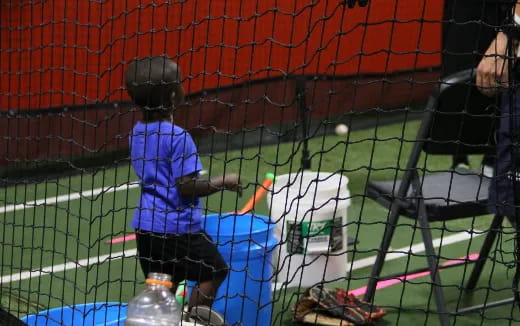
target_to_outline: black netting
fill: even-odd
[[[520,250],[517,245],[518,153],[517,91],[520,72],[513,20],[514,1],[462,0],[374,0],[370,1],[308,0],[219,1],[178,0],[74,1],[0,0],[0,322],[20,318],[29,325],[123,325],[128,302],[144,288],[146,272],[161,272],[172,275],[179,300],[188,310],[192,303],[209,304],[232,325],[283,325],[302,323],[321,325],[379,324],[383,325],[514,324],[520,320],[517,304]]]

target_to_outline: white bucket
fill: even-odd
[[[346,176],[336,173],[305,171],[306,172],[277,176],[267,199],[271,214],[271,221],[276,222],[275,235],[280,240],[280,245],[273,256],[273,266],[277,267],[275,272],[277,287],[283,286],[292,287],[298,286],[309,287],[322,282],[329,282],[345,278],[347,274],[347,209],[350,204],[350,194],[347,187],[349,181]]]

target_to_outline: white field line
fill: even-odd
[[[481,235],[483,233],[475,230],[473,235],[469,232],[461,232],[433,240],[433,244],[434,248],[438,248],[442,244],[443,246],[460,242],[474,238]],[[385,262],[405,257],[411,254],[418,254],[425,251],[425,248],[423,243],[413,245],[397,249],[391,249],[385,258]],[[373,266],[376,260],[376,255],[357,260],[347,264],[347,273],[356,270],[371,266]],[[272,283],[272,291],[279,290],[285,286],[284,283]]]
[[[108,261],[131,257],[136,255],[136,248],[101,256],[87,258],[78,261],[45,267],[39,270],[28,271],[4,276],[0,277],[0,284],[8,283],[33,278],[74,269],[87,267],[96,264],[101,264]],[[7,205],[0,208],[0,213],[4,213],[44,205],[52,205],[61,202],[73,200],[88,197],[93,197],[103,193],[108,193],[132,189],[138,187],[138,183],[131,183],[115,187],[113,186],[94,189],[88,191],[73,193],[31,201],[15,205]],[[386,255],[385,262],[408,256],[410,254],[417,254],[425,251],[424,244],[420,243],[411,246],[393,250]],[[433,240],[434,247],[437,248],[442,244],[447,245],[468,240],[481,234],[481,232],[476,231],[476,233],[462,232],[456,234]],[[347,270],[351,271],[371,266],[375,263],[376,255],[351,262]]]
[[[474,233],[466,232],[461,232],[433,240],[433,244],[434,248],[439,248],[442,242],[443,247],[444,246],[464,241],[482,235],[482,232],[474,230]],[[425,251],[424,243],[419,243],[414,245],[397,249],[391,249],[389,253],[385,256],[385,262],[408,256],[412,254],[417,254]],[[374,265],[377,256],[372,256],[358,260],[351,263],[351,270],[355,270],[367,267]]]
[[[124,251],[96,257],[92,257],[80,260],[76,262],[70,262],[62,264],[45,267],[39,270],[28,271],[0,277],[0,284],[8,283],[42,276],[78,268],[83,268],[91,265],[104,263],[110,260],[115,260],[135,256],[136,254],[136,249],[130,249]],[[80,192],[66,194],[58,196],[45,198],[14,205],[7,205],[0,208],[0,214],[19,210],[28,209],[44,205],[55,205],[62,202],[85,198],[124,190],[128,190],[139,187],[138,183],[123,184],[125,185],[103,187]]]
[[[85,268],[92,265],[99,264],[124,258],[135,257],[137,253],[136,248],[105,255],[83,259],[76,262],[70,262],[62,264],[45,267],[39,270],[35,270],[22,272],[0,277],[0,284],[9,283],[22,280],[30,279],[52,274],[80,268]]]
[[[32,208],[44,205],[54,205],[61,202],[69,201],[88,197],[92,197],[96,196],[100,194],[106,194],[123,190],[128,190],[139,187],[138,183],[123,184],[125,185],[104,187],[89,190],[81,192],[71,193],[58,196],[45,198],[36,200],[14,205],[7,205],[0,208],[0,213],[5,213],[14,211],[21,210],[28,208]]]
[[[74,262],[45,267],[39,270],[28,271],[0,277],[0,284],[2,284],[29,279],[80,268],[84,268],[96,264],[101,264],[110,261],[136,256],[136,249],[130,249],[106,255],[84,259]],[[417,254],[425,250],[423,243],[410,246],[394,250],[386,256],[385,262],[388,261],[406,257],[409,254]],[[473,236],[468,232],[461,232],[456,234],[444,237],[442,241],[443,246],[468,240]],[[373,256],[355,261],[351,264],[351,271],[374,265],[376,256]],[[436,239],[432,242],[436,248],[441,245],[441,239]],[[480,233],[475,233],[473,237],[480,235]]]

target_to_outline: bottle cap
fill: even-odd
[[[153,284],[160,285],[164,285],[170,288],[173,287],[173,282],[169,281],[166,281],[154,279],[148,279],[150,278],[146,279],[146,284]]]

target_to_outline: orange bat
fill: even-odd
[[[263,182],[261,186],[237,214],[245,214],[251,211],[254,207],[259,201],[266,193],[267,191],[271,186],[274,181],[275,177],[272,173],[266,173],[266,178]]]

